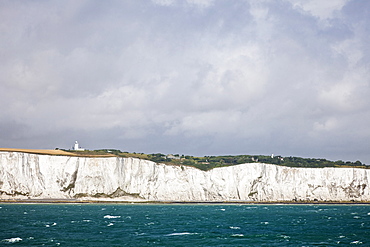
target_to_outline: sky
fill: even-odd
[[[370,1],[356,0],[109,0],[48,0],[2,0],[0,4],[0,148],[69,149],[77,139],[82,147],[92,150],[110,148],[129,152],[148,153],[181,154],[199,156],[249,154],[293,156],[370,163]]]

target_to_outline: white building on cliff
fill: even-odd
[[[75,141],[75,143],[73,149],[73,150],[78,151],[83,151],[86,149],[79,147],[78,141]]]

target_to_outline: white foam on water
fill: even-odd
[[[2,241],[10,243],[14,243],[22,241],[22,238],[18,237],[14,237],[16,238],[5,239]]]
[[[198,233],[196,233],[182,232],[180,233],[173,233],[165,235],[166,236],[175,236],[190,235],[194,235]]]
[[[104,218],[112,219],[117,218],[121,218],[121,216],[105,215]]]
[[[91,222],[91,220],[85,219],[84,218],[83,222]]]
[[[362,242],[360,241],[353,241],[349,244],[362,244]]]
[[[358,216],[354,216],[353,218],[356,219],[360,219],[362,217]]]
[[[240,229],[240,227],[232,226],[228,227],[231,229]]]
[[[222,211],[226,211],[226,209],[219,209]]]
[[[106,226],[111,226],[115,224],[112,223],[110,223]]]
[[[269,225],[268,224],[270,223],[268,222],[261,222],[261,224]]]
[[[230,236],[235,237],[244,237],[244,235],[242,234],[233,234]]]
[[[58,224],[54,222],[54,223],[51,224],[49,223],[44,226],[46,227],[56,226]]]
[[[342,235],[340,236],[338,237],[340,238],[344,238],[346,237]]]
[[[279,237],[281,237],[285,239],[289,239],[291,237],[287,235],[279,235]]]

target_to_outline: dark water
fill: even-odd
[[[370,206],[366,205],[221,205],[142,205],[120,204],[0,204],[0,246],[12,245],[19,246],[353,246],[357,245],[370,246]]]

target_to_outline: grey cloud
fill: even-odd
[[[25,125],[1,125],[0,128],[20,135],[3,135],[0,145],[5,146],[12,140],[13,145],[33,147],[52,145],[68,148],[77,137],[86,148],[112,148],[140,152],[184,153],[198,155],[248,153],[279,153],[286,155],[318,156],[334,159],[357,159],[370,163],[370,158],[365,150],[370,147],[367,141],[370,135],[367,123],[369,119],[368,98],[370,76],[368,71],[369,57],[366,41],[369,36],[368,21],[365,15],[354,15],[356,9],[368,9],[366,4],[359,6],[352,2],[338,1],[322,10],[316,1],[309,6],[300,1],[200,1],[156,1],[144,3],[136,1],[113,1],[105,4],[92,1],[73,2],[42,2],[22,4],[16,1],[2,5],[1,26],[0,52],[4,57],[1,62],[0,122],[16,121]],[[27,138],[33,136],[34,144]]]

